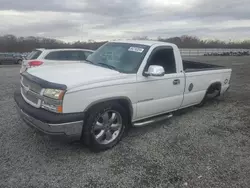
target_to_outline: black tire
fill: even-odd
[[[198,107],[203,107],[209,99],[210,100],[211,100],[218,97],[220,94],[220,89],[214,88],[210,87],[212,88],[209,88],[201,102],[197,105],[195,106]],[[212,94],[215,93],[216,95],[212,97],[208,96]],[[217,93],[219,94],[216,94]]]
[[[19,60],[15,63],[21,65],[22,64],[22,60]]]
[[[97,105],[92,108],[88,111],[85,123],[83,127],[82,137],[82,141],[91,151],[98,152],[104,151],[112,148],[119,143],[127,131],[129,126],[129,117],[128,113],[125,108],[118,103],[116,102],[106,102]],[[122,127],[120,132],[116,139],[111,142],[112,143],[106,144],[101,144],[96,141],[95,136],[93,132],[93,127],[98,117],[102,114],[111,110],[113,110],[119,113],[121,117],[122,121]]]

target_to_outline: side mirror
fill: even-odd
[[[146,76],[156,76],[158,77],[163,76],[165,75],[165,71],[163,67],[161,66],[155,65],[151,65],[150,67],[149,65],[148,71],[143,74]]]

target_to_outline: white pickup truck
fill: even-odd
[[[231,69],[215,65],[188,61],[183,61],[178,47],[174,44],[155,41],[138,41],[129,40],[125,41],[115,41],[106,43],[86,59],[86,63],[78,64],[46,66],[31,69],[21,74],[21,89],[15,92],[14,96],[18,109],[23,120],[29,125],[49,135],[62,135],[70,138],[82,140],[88,147],[96,151],[102,151],[113,147],[119,142],[130,126],[141,126],[171,117],[171,112],[194,105],[203,105],[208,98],[215,97],[221,95],[228,90],[230,83]]]

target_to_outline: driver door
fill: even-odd
[[[137,78],[137,119],[141,119],[149,117],[166,113],[178,109],[181,105],[183,99],[184,87],[185,82],[183,73],[178,73],[176,69],[176,64],[173,49],[167,46],[165,47],[159,47],[153,50],[145,67],[144,72],[147,71],[150,65],[156,65],[161,66],[165,69],[165,74],[160,76],[152,76],[138,75]]]

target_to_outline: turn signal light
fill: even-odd
[[[62,106],[58,106],[57,108],[57,112],[60,113],[64,112],[63,111],[63,110]]]

